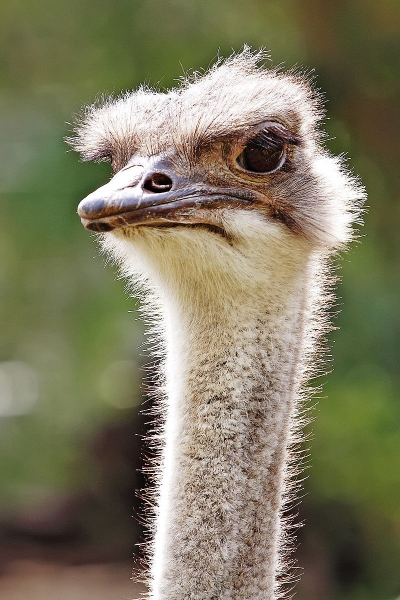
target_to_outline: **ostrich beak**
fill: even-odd
[[[254,194],[246,190],[216,189],[198,182],[178,176],[165,161],[153,160],[149,165],[129,165],[117,173],[108,183],[86,197],[78,206],[78,213],[85,228],[92,231],[105,232],[130,226],[147,225],[156,226],[201,223],[209,221],[210,217],[204,220],[206,211],[200,209],[233,205],[238,206],[251,203],[255,200]]]
[[[194,197],[199,195],[196,189],[192,186],[188,187],[188,182],[174,173],[164,164],[153,161],[151,165],[129,165],[117,173],[110,182],[96,190],[81,201],[78,207],[78,213],[85,228],[95,231],[104,232],[132,225],[150,224],[155,225],[174,221],[171,217],[171,213],[193,204]]]

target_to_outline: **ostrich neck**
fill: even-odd
[[[158,600],[272,600],[277,594],[276,576],[280,569],[280,514],[291,427],[301,375],[307,310],[307,265],[306,261],[285,283],[270,281],[257,292],[247,295],[245,290],[229,298],[230,291],[221,291],[204,299],[195,283],[188,285],[185,294],[170,296],[164,303],[167,346],[166,370],[167,410],[165,429],[165,446],[162,464],[152,570],[152,599]]]

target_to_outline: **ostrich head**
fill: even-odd
[[[144,88],[87,108],[72,144],[86,160],[111,161],[115,177],[80,203],[78,212],[86,228],[98,232],[120,231],[127,237],[138,227],[168,228],[169,235],[179,235],[180,226],[205,229],[232,240],[246,234],[246,216],[250,215],[268,228],[288,232],[319,247],[336,248],[349,240],[351,224],[356,212],[355,203],[361,191],[343,170],[339,160],[328,155],[322,148],[317,126],[322,114],[320,101],[303,76],[258,67],[262,54],[254,54],[247,50],[216,65],[201,78],[196,74],[179,88],[168,93],[158,93]]]

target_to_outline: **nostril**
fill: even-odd
[[[154,173],[148,178],[146,180],[143,186],[143,188],[149,191],[157,193],[167,192],[167,191],[171,190],[173,183],[170,177],[163,173]]]

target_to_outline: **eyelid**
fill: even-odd
[[[278,138],[284,143],[292,145],[300,145],[302,141],[301,137],[292,131],[287,127],[278,122],[274,121],[270,121],[262,124],[242,141],[243,146],[246,146],[252,139],[256,139],[260,135],[271,133]]]

